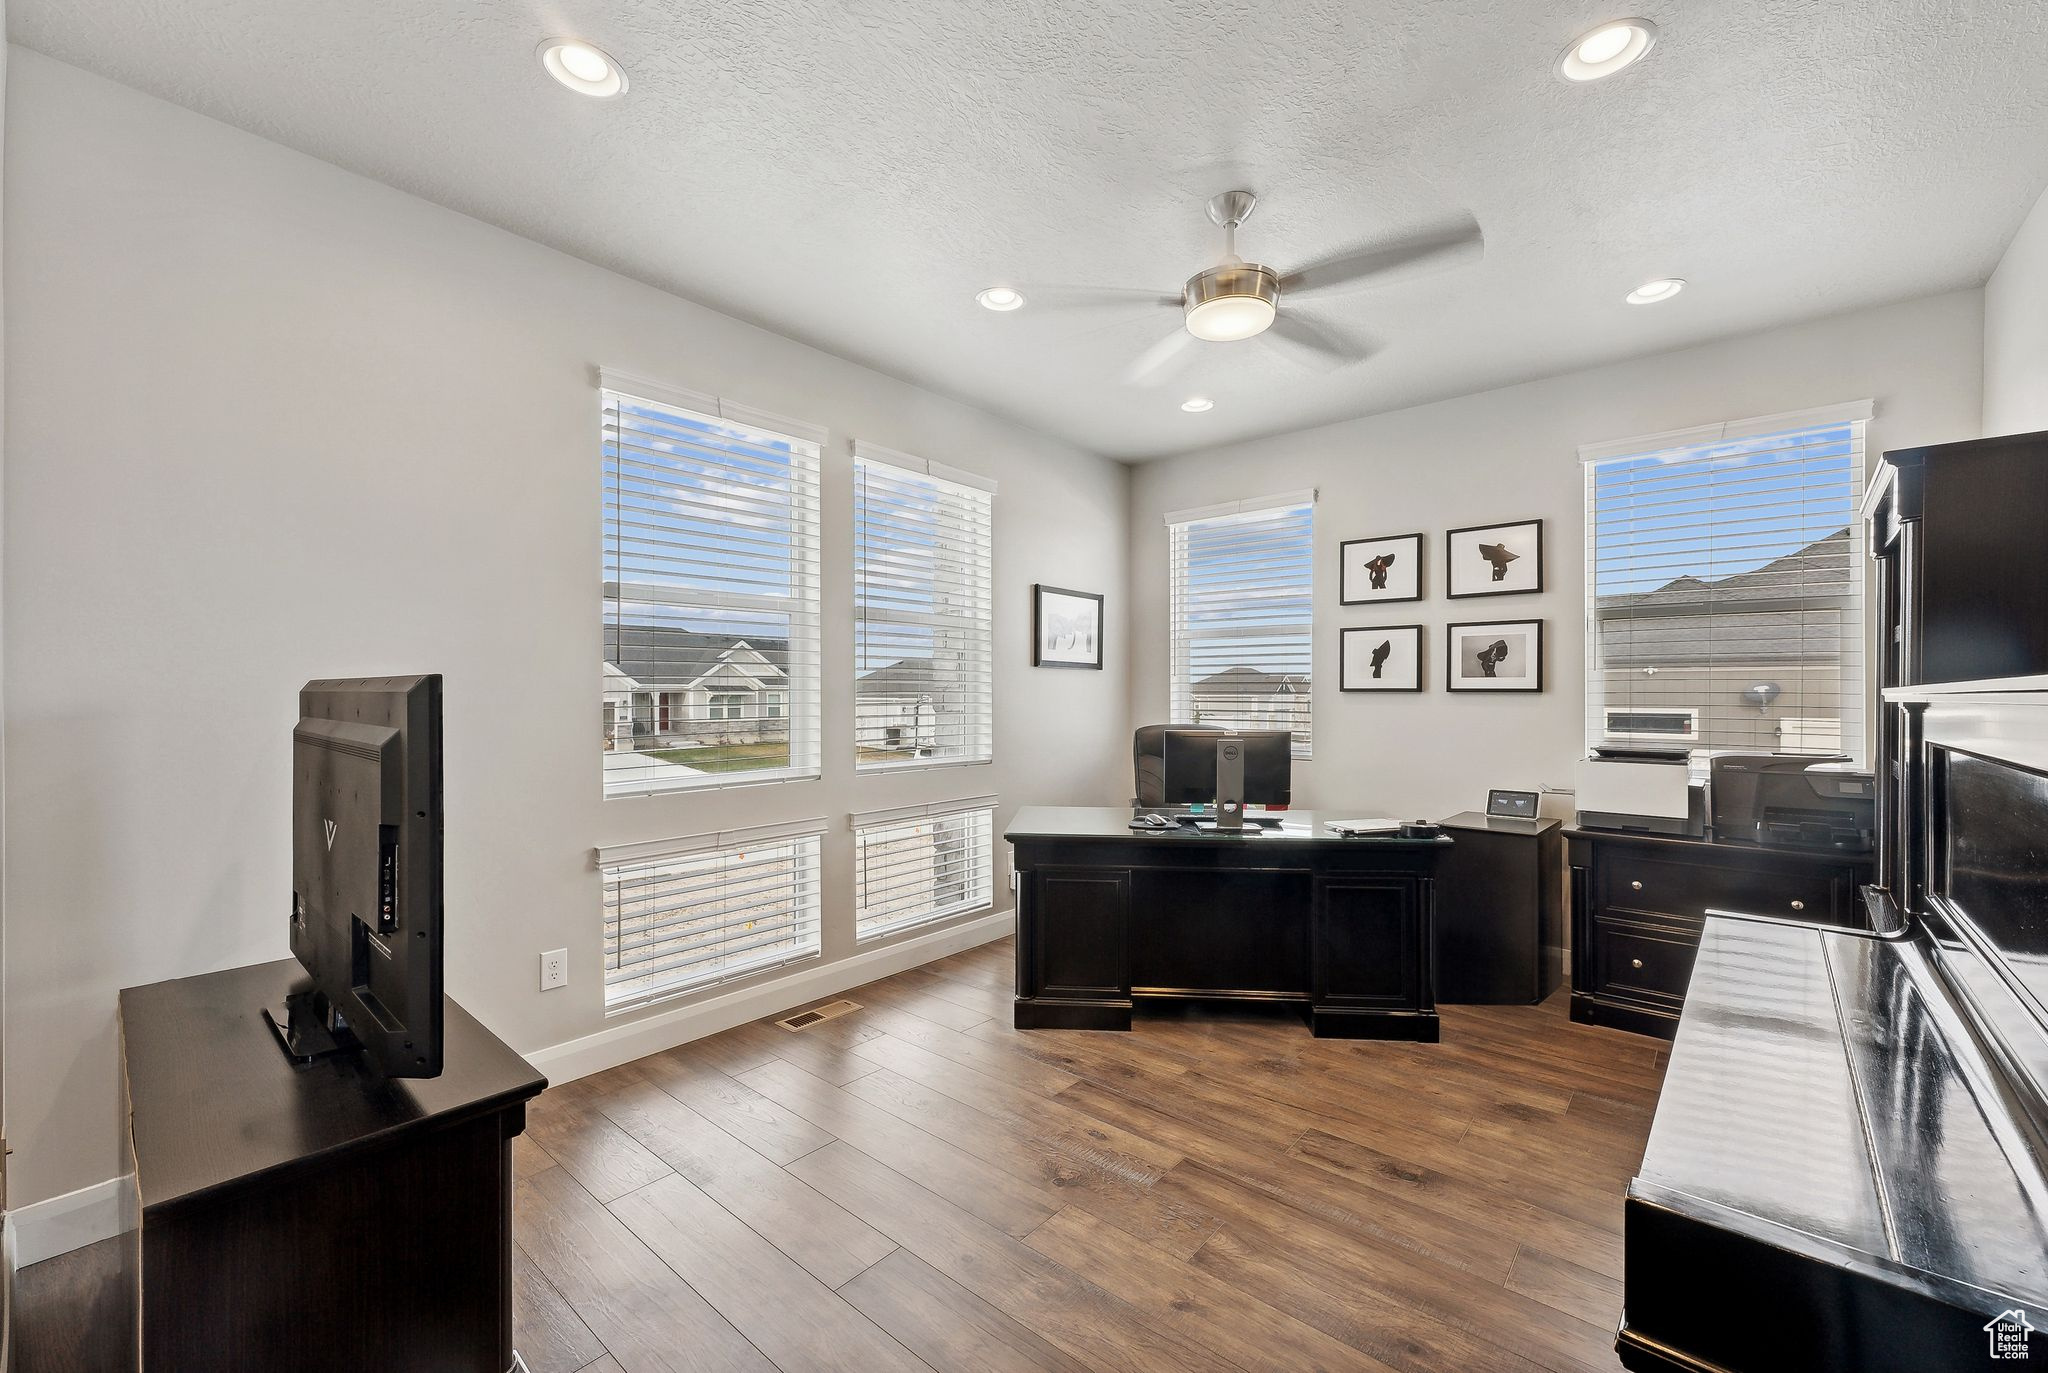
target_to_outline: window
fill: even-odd
[[[1660,741],[1707,750],[1864,753],[1864,552],[1858,506],[1863,488],[1865,403],[1587,448],[1586,457],[1588,616],[1587,743]]]
[[[855,445],[855,740],[859,770],[989,762],[992,756],[992,484],[983,479],[868,445]]]
[[[1311,757],[1312,548],[1314,491],[1170,514],[1170,712],[1175,722],[1229,728],[1291,730],[1294,757]]]
[[[819,774],[819,455],[823,431],[742,411],[731,404],[608,373],[603,377],[603,690],[607,708],[603,759],[604,795],[616,797]],[[790,709],[772,718],[751,718],[743,703],[763,690],[786,694]]]
[[[988,907],[993,901],[993,796],[854,816],[857,937],[864,940]]]
[[[780,718],[786,714],[786,694],[781,692],[768,692],[763,695],[763,713],[766,718]]]
[[[820,954],[820,820],[597,850],[604,891],[604,977],[607,1009],[616,1010],[751,974]]]

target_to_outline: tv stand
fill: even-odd
[[[118,999],[125,1158],[133,1177],[139,1227],[127,1237],[124,1257],[138,1313],[138,1356],[144,1369],[289,1369],[299,1373],[500,1373],[511,1368],[511,1144],[523,1129],[525,1103],[547,1086],[543,1077],[452,1000],[444,1000],[444,1071],[432,1079],[385,1078],[360,1054],[336,1053],[307,1066],[279,1053],[273,1006],[290,1007],[306,981],[297,961],[286,960],[122,990]]]
[[[281,1051],[295,1065],[306,1066],[328,1057],[360,1051],[361,1045],[334,1012],[329,997],[308,985],[286,996],[281,1008],[264,1007],[262,1013]]]

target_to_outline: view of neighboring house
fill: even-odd
[[[760,637],[698,632],[657,625],[604,625],[604,737],[607,750],[691,749],[787,741],[789,704],[787,640]]]
[[[1191,685],[1193,724],[1246,729],[1284,729],[1300,731],[1310,678],[1303,674],[1275,672],[1239,665],[1197,680]]]
[[[958,698],[966,683],[964,674],[928,656],[903,659],[859,674],[855,680],[855,722],[857,746],[864,752],[899,752],[912,755],[936,756],[962,752],[971,741],[965,738],[973,719],[959,708]]]
[[[1593,609],[1602,699],[1589,701],[1589,738],[1646,742],[1654,740],[1741,751],[1860,751],[1862,605],[1856,573],[1861,554],[1846,528],[1754,569],[1712,581],[1685,575],[1646,592],[1601,595]],[[1841,622],[1839,635],[1814,633],[1816,616]]]

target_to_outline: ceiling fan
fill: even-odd
[[[1183,327],[1146,350],[1125,373],[1125,380],[1139,384],[1161,379],[1193,341],[1235,342],[1267,334],[1293,346],[1299,358],[1316,365],[1335,366],[1362,360],[1372,348],[1283,309],[1283,302],[1321,298],[1475,260],[1483,251],[1483,235],[1470,218],[1361,251],[1333,256],[1286,273],[1238,257],[1235,237],[1258,203],[1256,195],[1239,189],[1217,195],[1208,202],[1208,217],[1224,230],[1224,260],[1190,277],[1178,295],[1152,295],[1157,304],[1182,309]]]

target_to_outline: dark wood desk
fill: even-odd
[[[546,1080],[452,1000],[445,1003],[443,1075],[425,1080],[384,1080],[347,1056],[296,1069],[282,1056],[260,1011],[281,1001],[303,972],[295,961],[285,960],[122,990],[119,1000],[126,1158],[134,1174],[140,1222],[128,1254],[138,1292],[140,1366],[149,1372],[207,1368],[502,1373],[511,1366],[511,1140],[524,1129],[524,1103],[546,1087]]]
[[[1028,807],[1020,811],[1005,837],[1014,847],[1018,886],[1018,973],[1015,1022],[1018,1028],[1130,1029],[1134,998],[1229,998],[1302,1003],[1316,1036],[1434,1041],[1440,1036],[1434,996],[1435,866],[1451,839],[1339,838],[1322,828],[1327,815],[1288,811],[1282,832],[1133,832],[1128,809]]]

